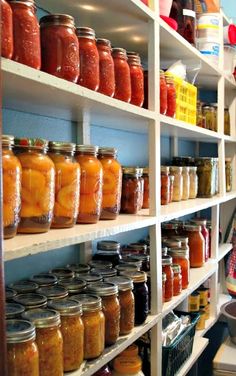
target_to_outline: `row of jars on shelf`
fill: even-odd
[[[51,14],[40,18],[40,28],[35,12],[35,5],[33,0],[29,1],[1,0],[2,17],[3,21],[2,34],[2,56],[21,63],[75,83],[114,98],[142,107],[144,100],[144,79],[140,56],[135,52],[127,52],[122,48],[111,48],[111,42],[106,39],[96,39],[94,30],[88,27],[81,27],[75,28],[74,18],[64,14]],[[21,26],[22,22],[27,23],[27,28]]]
[[[199,100],[197,103],[197,126],[217,132],[218,130],[218,104],[216,103],[203,103]],[[224,112],[224,134],[230,136],[230,116],[229,109],[225,107]]]

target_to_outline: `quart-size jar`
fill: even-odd
[[[181,266],[182,284],[182,288],[185,289],[188,287],[190,278],[190,269],[189,252],[189,248],[183,247],[179,248],[171,248],[168,250],[168,254],[172,257],[172,262]]]
[[[63,356],[64,372],[67,372],[75,370],[79,368],[83,361],[84,349],[84,325],[81,317],[82,315],[82,305],[78,301],[71,299],[61,299],[63,300],[52,301],[48,302],[48,307],[60,313],[61,323],[61,331],[63,339]]]
[[[206,129],[208,129],[214,131],[215,131],[217,127],[216,124],[216,111],[215,107],[207,105],[204,105],[203,108],[203,116],[205,116],[206,120]]]
[[[9,303],[11,302],[7,303],[6,302],[5,310],[6,308],[5,316],[7,320],[12,319],[21,319],[21,316],[24,311],[25,311],[25,307],[20,304],[14,303]]]
[[[228,192],[232,191],[232,163],[231,158],[226,158],[225,161],[225,167],[226,183],[226,192]]]
[[[74,161],[73,157],[75,149],[75,144],[69,143],[51,141],[49,144],[49,152],[48,154],[54,163],[55,167],[55,200],[53,221],[51,227],[54,228],[61,228],[72,227],[75,225],[78,213],[79,205],[80,183],[80,165]]]
[[[207,262],[209,258],[209,232],[207,228],[207,221],[206,219],[198,218],[194,218],[191,222],[200,226],[201,226],[201,233],[203,236],[205,243],[205,262]]]
[[[174,176],[174,180],[173,195],[173,201],[176,202],[181,201],[183,194],[183,182],[182,167],[176,166],[171,166],[170,169],[170,174]]]
[[[34,282],[35,283],[41,287],[53,286],[57,284],[58,280],[56,276],[50,273],[39,273],[41,274],[36,274],[32,276],[31,275],[30,281]]]
[[[39,70],[41,67],[41,57],[40,38],[40,34],[39,25],[36,14],[36,8],[34,0],[23,0],[19,1],[15,0],[10,0],[9,2],[12,9],[13,15],[13,25],[14,45],[13,60]]]
[[[20,219],[19,216],[21,204],[21,199],[20,194],[21,186],[22,170],[20,162],[17,158],[13,153],[12,149],[14,144],[14,136],[4,135],[2,137],[2,170],[3,174],[2,178],[3,182],[3,228],[4,238],[6,239],[14,237],[16,235],[18,224]]]
[[[144,75],[140,57],[138,53],[134,52],[127,52],[128,62],[130,70],[131,84],[131,99],[130,103],[139,107],[142,107],[144,100]]]
[[[147,167],[146,166],[143,170],[144,187],[143,198],[143,203],[142,208],[144,209],[148,209],[149,207],[149,168]]]
[[[79,43],[75,31],[74,17],[64,14],[51,14],[41,18],[40,23],[42,58],[42,70],[57,77],[76,83],[78,79],[80,71],[79,64]]]
[[[96,44],[95,35],[95,31],[88,27],[80,27],[76,29],[76,33],[78,37],[79,43],[80,70],[80,75],[78,80],[78,84],[92,90],[97,91],[99,87],[99,55]]]
[[[131,83],[130,70],[129,65],[127,61],[127,57],[126,50],[122,48],[113,48],[112,51],[112,55],[114,63],[115,77],[115,91],[114,98],[118,99],[125,102],[130,103],[132,94],[131,91]]]
[[[58,300],[63,299],[67,297],[68,296],[68,292],[67,289],[62,286],[60,286],[56,285],[56,286],[45,287],[41,287],[35,292],[38,294],[40,294],[46,296],[49,301],[49,299]]]
[[[189,199],[195,199],[197,197],[198,187],[198,180],[197,171],[197,167],[193,166],[189,167],[190,185],[190,190]]]
[[[107,261],[111,262],[113,267],[120,263],[120,259],[121,261],[120,248],[120,243],[115,241],[110,241],[102,240],[97,243],[97,250],[95,254],[93,256],[93,260],[96,260]]]
[[[107,147],[103,147],[98,149],[98,158],[102,165],[103,171],[103,176],[102,199],[102,210],[101,214],[100,219],[116,219],[119,214],[120,210],[121,197],[122,181],[122,169],[120,164],[117,160],[117,150],[114,148]]]
[[[39,354],[37,346],[35,342],[35,326],[29,322],[24,320],[7,320],[6,323],[7,356],[7,366],[8,376],[24,375],[25,376],[39,376]]]
[[[170,193],[170,182],[169,171],[169,167],[165,166],[161,166],[161,205],[166,205],[169,203]]]
[[[206,198],[210,198],[214,196],[215,192],[215,184],[214,163],[214,158],[209,158],[203,157],[201,158],[197,158],[196,157],[195,162],[197,166],[198,184],[198,197]]]
[[[185,227],[186,235],[187,235],[189,239],[190,259],[190,267],[193,268],[201,267],[204,265],[205,259],[205,241],[203,236],[201,232],[201,226],[197,225],[186,225]]]
[[[123,170],[122,188],[121,207],[121,212],[128,214],[137,214],[142,207],[143,203],[143,198],[144,182],[142,176],[143,172],[143,168],[133,167],[124,167]]]
[[[1,0],[1,18],[2,22],[1,33],[1,56],[5,57],[6,58],[11,59],[13,55],[13,19],[12,10],[10,6],[6,0]]]
[[[166,282],[167,278],[166,273],[162,272],[162,301],[164,304],[165,300],[165,290]]]
[[[173,297],[173,293],[174,293],[173,289],[174,279],[174,275],[172,267],[172,257],[168,256],[162,256],[162,271],[166,274],[165,293],[165,302],[166,302],[170,301]]]
[[[76,150],[76,159],[79,163],[81,168],[80,195],[79,214],[78,213],[77,223],[97,223],[100,217],[101,212],[102,198],[102,189],[103,173],[102,166],[100,162],[97,158],[98,147],[91,145],[77,145]]]
[[[168,116],[174,118],[176,114],[176,90],[174,81],[173,76],[169,75],[170,74],[165,74],[166,83],[167,87],[167,107],[166,116]]]
[[[59,286],[61,286],[65,288],[68,292],[69,295],[72,296],[84,292],[86,287],[86,282],[83,280],[75,277],[75,278],[68,279],[64,279],[59,281]]]
[[[160,70],[160,114],[165,115],[166,115],[167,109],[167,104],[168,106],[167,99],[167,86],[164,71],[162,70]]]
[[[230,115],[229,110],[230,109],[226,108],[224,110],[224,134],[230,136],[231,132],[230,125]]]
[[[182,167],[183,185],[183,189],[182,200],[188,200],[190,195],[190,180],[189,167],[185,166],[183,167]]]
[[[39,287],[39,285],[35,283],[28,280],[21,280],[21,281],[13,283],[8,286],[9,287],[15,290],[19,294],[30,293],[34,293]]]
[[[177,264],[172,264],[173,273],[174,273],[173,290],[173,295],[176,296],[180,295],[182,291],[182,281],[181,266]]]
[[[96,41],[96,45],[98,50],[99,56],[99,63],[100,79],[98,91],[99,92],[103,94],[108,96],[113,97],[115,92],[115,81],[114,64],[113,59],[111,53],[111,43],[109,40],[105,39],[97,39]]]
[[[47,305],[47,300],[46,296],[36,293],[23,293],[25,294],[20,294],[16,295],[13,299],[14,302],[23,305],[25,308],[25,310],[28,310],[40,308],[45,308]]]

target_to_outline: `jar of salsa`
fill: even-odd
[[[80,194],[80,201],[79,212],[77,220],[77,223],[97,223],[100,217],[101,212],[102,198],[102,188],[103,174],[102,165],[97,158],[98,147],[91,145],[77,145],[76,150],[76,161],[79,162],[81,169]]]
[[[97,91],[99,87],[99,55],[96,44],[95,35],[95,31],[88,27],[80,27],[76,29],[79,42],[80,68],[80,75],[78,80],[78,84],[92,90]]]
[[[204,265],[205,259],[205,241],[203,236],[201,232],[201,226],[197,225],[188,225],[186,226],[185,227],[186,235],[187,235],[189,239],[190,257],[190,267],[194,268],[197,267],[201,267]]]
[[[103,176],[102,199],[102,210],[101,214],[100,219],[116,219],[119,214],[120,210],[121,195],[122,181],[122,169],[120,164],[117,160],[117,150],[114,148],[107,147],[103,147],[98,149],[98,158],[102,165],[103,169]]]
[[[174,177],[173,197],[173,201],[176,202],[177,202],[181,201],[183,194],[183,182],[182,167],[175,166],[171,166],[170,168],[170,172]]]
[[[162,272],[162,301],[164,304],[165,300],[165,290],[166,282],[167,278],[166,273]]]
[[[8,376],[24,375],[25,376],[39,376],[39,354],[37,346],[35,342],[36,335],[35,332],[35,326],[29,322],[24,320],[7,320],[6,323],[7,356],[7,366]]]
[[[149,168],[147,167],[146,166],[143,170],[144,189],[143,196],[143,203],[142,208],[144,209],[148,209],[149,207]]]
[[[42,70],[57,77],[76,83],[78,79],[80,71],[79,70],[79,43],[75,31],[74,17],[63,14],[51,14],[41,18],[40,21],[41,41],[42,57]]]
[[[165,302],[172,300],[174,291],[173,292],[174,284],[174,275],[172,267],[172,257],[168,256],[162,256],[162,271],[166,274],[165,293]]]
[[[13,13],[13,24],[14,46],[13,60],[39,70],[41,67],[41,57],[40,38],[40,34],[39,25],[36,14],[36,8],[34,0],[10,0],[9,2],[11,6]]]
[[[182,288],[185,289],[188,287],[190,279],[190,269],[189,252],[189,248],[183,247],[179,247],[181,248],[175,247],[177,248],[169,248],[168,253],[172,258],[173,263],[176,264],[180,265],[181,269],[182,281]]]
[[[174,275],[173,290],[173,295],[176,296],[180,295],[182,291],[182,281],[181,266],[177,264],[173,264],[172,267]]]
[[[8,302],[5,306],[5,316],[7,320],[12,319],[21,319],[21,316],[24,311],[25,311],[25,307],[20,304]]]
[[[115,79],[114,64],[113,59],[111,53],[111,43],[109,40],[105,39],[97,39],[96,42],[97,47],[99,55],[99,61],[100,81],[98,91],[99,92],[110,97],[113,97],[115,92]]]
[[[127,61],[127,57],[126,50],[122,48],[113,48],[112,51],[112,56],[114,61],[115,77],[115,91],[114,98],[121,100],[125,102],[130,103],[132,95],[131,90],[131,81],[130,70],[129,65]]]
[[[166,116],[168,116],[174,118],[176,114],[176,90],[173,77],[169,75],[165,74],[167,89],[167,107]]]
[[[20,195],[21,185],[22,170],[20,162],[17,158],[13,153],[12,148],[14,144],[14,136],[2,135],[2,167],[3,177],[2,175],[3,183],[3,226],[4,238],[6,239],[14,237],[16,235],[18,224],[20,219],[19,216],[21,204],[21,199]]]
[[[200,226],[201,226],[201,233],[203,236],[205,243],[205,262],[207,262],[209,258],[209,232],[207,228],[207,220],[205,219],[198,218],[194,218],[191,222]]]
[[[74,161],[73,156],[75,149],[75,144],[60,142],[51,142],[49,144],[49,152],[48,154],[54,163],[55,167],[55,197],[54,214],[51,228],[61,228],[72,227],[75,225],[78,213],[80,188],[80,165]]]
[[[18,158],[19,158],[22,168],[21,208],[20,215],[21,219],[18,228],[18,232],[23,233],[37,233],[46,232],[49,230],[53,216],[54,200],[55,178],[55,169],[52,160],[46,155],[48,144],[47,140],[39,139],[22,138],[18,139],[15,139],[15,144]]]
[[[142,207],[143,203],[143,194],[144,184],[142,176],[143,172],[143,168],[129,167],[125,167],[123,170],[122,191],[121,204],[121,212],[128,214],[137,214]]]
[[[25,310],[30,310],[40,308],[45,308],[47,305],[47,300],[46,296],[36,293],[25,293],[23,294],[19,294],[14,297],[13,300],[15,303],[20,304],[25,307]]]
[[[169,167],[165,166],[161,166],[161,205],[166,205],[169,203],[170,189],[170,184],[169,171]]]
[[[144,75],[140,57],[138,53],[134,52],[127,52],[128,62],[130,70],[131,84],[131,99],[130,103],[139,107],[142,107],[144,102]]]
[[[1,35],[1,56],[5,57],[6,58],[11,59],[13,55],[13,17],[12,10],[10,6],[6,0],[1,0],[1,18],[2,22]]]
[[[115,241],[110,241],[102,240],[104,241],[99,241],[97,244],[97,250],[95,254],[93,256],[93,260],[96,260],[107,261],[111,262],[113,267],[120,263],[120,259],[121,261],[120,248],[120,243]]]
[[[160,114],[165,115],[166,115],[167,111],[167,104],[168,106],[167,99],[167,86],[164,71],[162,70],[160,70]]]

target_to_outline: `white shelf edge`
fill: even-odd
[[[218,259],[217,257],[218,262],[222,260],[232,249],[233,247],[231,243],[222,243],[224,244],[220,244],[218,250]]]
[[[192,353],[189,359],[188,359],[177,373],[176,376],[185,376],[189,371],[201,355],[207,346],[209,342],[209,340],[205,338],[199,338],[195,336],[194,340]]]
[[[236,143],[236,136],[230,136],[224,135],[224,139],[226,143]]]

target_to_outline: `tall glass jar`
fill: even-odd
[[[205,116],[206,120],[206,129],[208,129],[214,131],[216,130],[216,123],[215,125],[216,119],[216,111],[215,107],[207,105],[206,105],[204,106],[203,107],[203,116]]]
[[[206,198],[210,198],[214,196],[215,192],[215,177],[214,162],[214,158],[207,158],[203,157],[201,158],[197,158],[196,157],[195,162],[197,166],[198,184],[198,197]]]
[[[189,199],[195,199],[197,197],[198,187],[198,180],[197,171],[197,167],[193,166],[189,167],[190,185],[190,190]]]
[[[130,103],[139,107],[142,107],[144,100],[144,75],[140,57],[138,53],[134,52],[127,52],[128,62],[130,70],[131,84],[131,99]]]
[[[129,214],[137,214],[142,207],[143,203],[143,196],[144,182],[142,176],[143,172],[143,168],[129,167],[125,167],[123,170],[122,191],[121,204],[121,212]]]
[[[170,182],[169,171],[169,167],[165,166],[161,166],[161,205],[166,205],[169,203],[170,195]]]
[[[172,267],[172,257],[168,256],[162,256],[162,271],[166,274],[165,293],[165,302],[172,300],[174,291],[173,292],[174,284],[174,275]]]
[[[225,161],[225,167],[226,183],[226,192],[228,192],[232,191],[232,163],[231,158],[226,158]]]
[[[36,8],[34,0],[23,0],[19,1],[15,0],[9,0],[13,13],[13,24],[14,46],[13,60],[39,70],[41,67],[41,57],[40,38],[40,34],[39,25],[36,14]]]
[[[179,247],[181,248],[169,248],[168,253],[172,258],[173,263],[181,266],[182,282],[182,288],[185,289],[188,287],[190,278],[190,269],[189,252],[189,248],[183,247]]]
[[[5,57],[6,58],[11,59],[13,55],[13,19],[12,10],[10,6],[6,0],[1,0],[1,17],[2,21],[1,36],[1,56]]]
[[[20,214],[21,219],[18,228],[18,232],[23,233],[39,233],[48,231],[52,221],[53,215],[55,188],[55,168],[53,162],[46,154],[48,146],[48,141],[41,139],[20,138],[15,140],[16,151],[22,167],[21,209]]]
[[[176,90],[174,81],[173,76],[171,76],[168,74],[165,75],[166,80],[167,90],[167,107],[166,116],[168,116],[174,118],[176,114]]]
[[[122,168],[120,164],[117,160],[117,150],[114,148],[107,147],[103,147],[98,149],[98,158],[102,165],[103,169],[103,176],[102,199],[102,210],[101,214],[100,219],[116,219],[119,214],[120,210],[121,199],[122,179]]]
[[[182,167],[175,166],[171,166],[170,168],[170,172],[174,177],[173,197],[173,201],[176,202],[181,201],[183,194],[183,182]]]
[[[207,221],[206,219],[198,218],[194,218],[191,222],[200,226],[201,226],[201,232],[204,238],[205,244],[205,262],[207,262],[209,258],[209,232],[207,228]]]
[[[40,21],[41,41],[42,57],[42,69],[43,71],[58,77],[76,83],[78,79],[80,71],[79,64],[79,43],[75,31],[74,17],[63,14],[51,14],[41,18]]]
[[[130,70],[129,65],[127,61],[127,57],[126,50],[122,48],[113,48],[112,51],[112,56],[114,61],[115,75],[115,91],[114,98],[118,99],[125,102],[130,103],[132,94],[131,91],[131,83]]]
[[[74,161],[73,157],[75,149],[75,144],[60,142],[51,142],[49,144],[49,152],[48,154],[54,163],[55,167],[55,197],[54,214],[51,228],[59,228],[72,227],[76,222],[79,205],[80,183],[80,165]]]
[[[107,262],[107,261],[111,262],[113,267],[119,264],[120,260],[121,260],[120,247],[120,243],[115,241],[110,241],[102,240],[104,241],[99,241],[97,244],[97,250],[95,254],[93,256],[93,260],[100,260],[103,262]]]
[[[99,63],[100,77],[100,81],[98,91],[99,92],[103,94],[108,96],[113,97],[115,92],[115,81],[114,64],[113,59],[111,53],[111,43],[109,40],[105,39],[97,39],[96,42],[97,47],[99,55]]]
[[[229,110],[230,109],[226,108],[224,110],[224,134],[230,136],[231,131],[230,126],[230,115]]]
[[[19,216],[21,204],[21,199],[20,195],[21,185],[22,170],[21,165],[19,161],[13,153],[12,148],[14,144],[14,136],[2,135],[2,160],[3,182],[3,226],[4,238],[6,239],[14,237],[16,234],[19,221]]]
[[[79,162],[81,169],[80,196],[80,201],[79,212],[77,220],[77,223],[95,223],[99,220],[101,212],[102,200],[102,183],[103,175],[102,166],[100,162],[97,158],[98,147],[90,145],[77,145],[76,150],[76,161]]]
[[[205,241],[203,236],[201,232],[201,226],[197,225],[188,225],[186,226],[185,227],[186,235],[187,235],[189,239],[190,259],[190,267],[193,268],[203,267],[205,260]]]
[[[190,195],[190,180],[189,167],[183,166],[185,167],[182,167],[183,184],[183,189],[182,200],[188,200]]]
[[[178,264],[173,264],[172,267],[174,275],[173,288],[173,295],[176,296],[180,295],[182,291],[182,281],[181,266]]]
[[[166,115],[167,109],[167,86],[164,71],[162,70],[160,70],[160,114],[165,115]]]
[[[143,198],[143,203],[142,208],[145,209],[149,208],[149,168],[147,167],[146,166],[143,170],[144,187]]]

